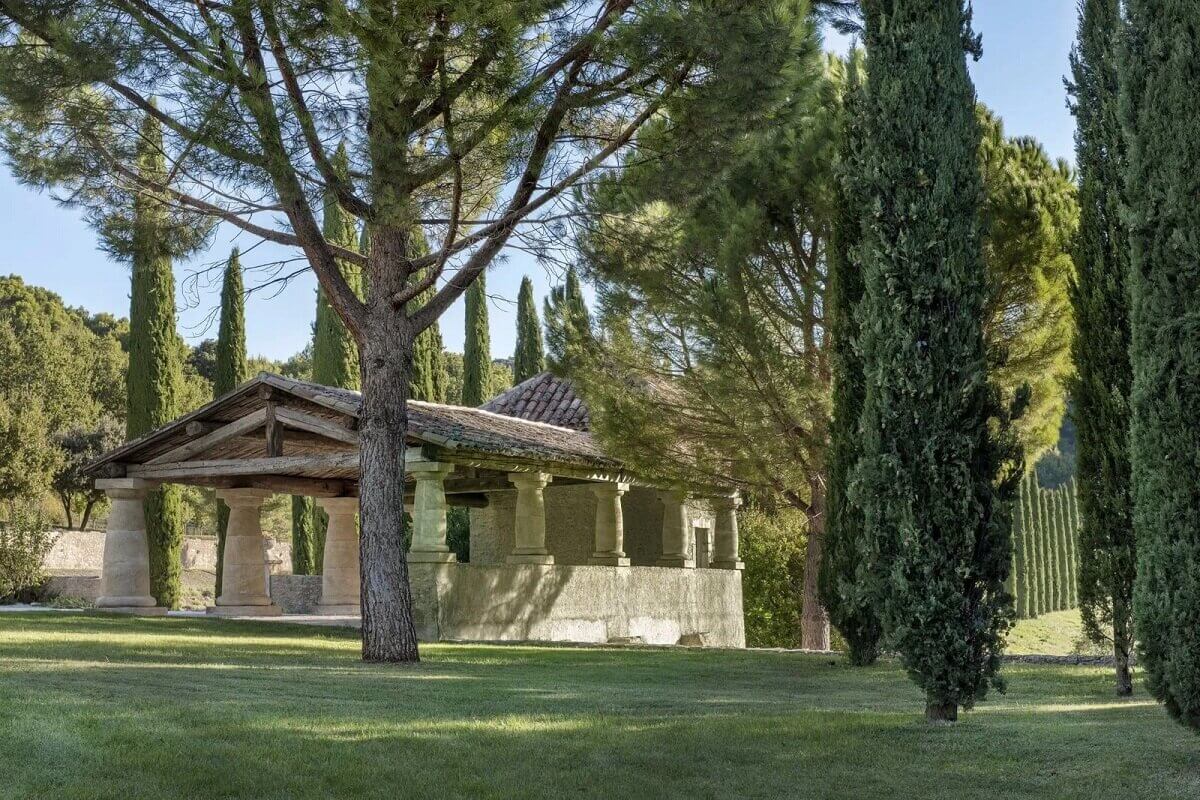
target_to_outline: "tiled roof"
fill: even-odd
[[[587,406],[576,393],[570,381],[555,376],[549,372],[543,372],[517,385],[481,406],[484,410],[511,417],[582,431],[590,430],[590,418]]]
[[[587,432],[500,414],[488,410],[415,401],[409,401],[409,439],[412,444],[429,444],[466,455],[515,459],[604,470],[620,469],[620,462],[603,454]],[[358,418],[362,400],[359,392],[261,373],[257,377],[221,398],[103,456],[89,468],[94,469],[110,461],[140,464],[183,441],[183,431],[188,422],[242,417],[263,401],[258,396],[259,387],[268,386],[330,411]],[[225,457],[218,451],[212,457]]]

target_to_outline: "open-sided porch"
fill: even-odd
[[[409,560],[418,633],[428,639],[687,642],[729,646],[744,645],[735,494],[707,492],[702,498],[676,488],[660,491],[626,472],[617,460],[601,452],[586,432],[476,409],[415,402],[410,404],[410,442],[405,466],[406,500],[413,521]],[[91,468],[112,501],[98,607],[155,614],[150,588],[143,498],[150,489],[169,482],[213,487],[230,508],[223,560],[223,585],[210,614],[262,616],[292,612],[355,615],[359,610],[358,481],[358,393],[262,374],[227,396],[106,455]],[[322,576],[276,576],[273,587],[260,520],[262,503],[275,492],[315,497],[329,518]],[[458,564],[446,541],[446,510],[455,504],[472,508],[471,564]]]

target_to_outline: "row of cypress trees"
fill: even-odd
[[[1079,601],[1078,587],[1079,555],[1079,515],[1074,481],[1054,490],[1039,489],[1035,475],[1031,473],[1022,481],[1013,520],[1013,561],[1009,589],[1014,598],[1018,617],[1029,619],[1044,613],[1077,608]]]

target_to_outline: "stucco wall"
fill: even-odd
[[[55,531],[56,540],[43,566],[49,572],[76,572],[89,571],[98,576],[102,568],[105,533],[101,531]],[[186,537],[183,542],[181,552],[181,565],[184,570],[201,570],[215,572],[216,562],[216,538]],[[291,562],[291,544],[284,541],[268,540],[272,573],[290,572]]]

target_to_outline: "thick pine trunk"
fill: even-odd
[[[825,483],[822,475],[811,480],[810,507],[808,518],[808,534],[802,595],[801,644],[802,649],[826,651],[830,649],[830,625],[828,615],[821,603],[819,589],[819,575],[821,567],[826,520],[825,507]]]
[[[405,235],[394,228],[376,229],[372,243],[367,329],[360,344],[362,391],[362,405],[360,415],[360,535],[362,646],[363,660],[382,662],[417,662],[419,658],[406,556],[403,549],[405,452],[408,426],[407,405],[415,338],[407,318],[387,301],[397,288],[394,282],[407,256]]]

